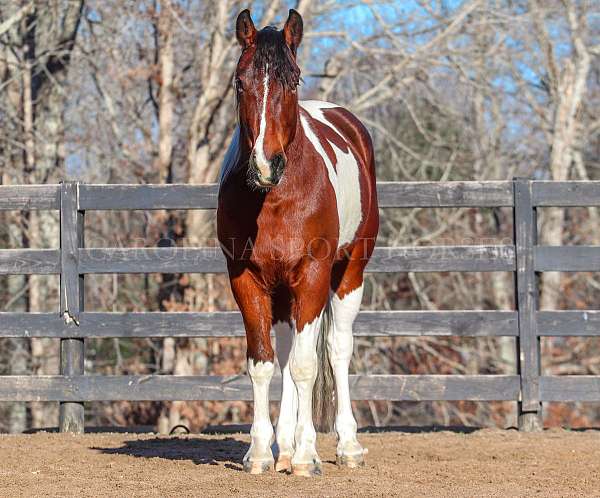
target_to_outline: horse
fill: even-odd
[[[297,91],[301,76],[296,57],[303,34],[303,20],[299,13],[292,9],[282,30],[268,26],[258,32],[247,9],[238,14],[235,29],[241,52],[234,76],[237,124],[221,168],[217,214],[217,235],[226,260],[231,289],[243,317],[247,347],[247,371],[251,380],[254,403],[250,447],[243,460],[243,470],[256,475],[271,469],[306,476],[321,475],[322,467],[316,448],[316,435],[313,412],[333,419],[337,437],[336,464],[352,468],[363,465],[366,451],[357,440],[357,424],[352,412],[348,373],[353,347],[352,327],[363,296],[363,273],[374,248],[379,225],[373,144],[365,126],[349,111],[332,103],[317,101],[299,101]],[[276,339],[276,353],[283,378],[280,411],[275,434],[269,413],[269,386],[274,373],[274,352],[270,338],[273,331]],[[274,434],[278,450],[276,465],[271,447]]]

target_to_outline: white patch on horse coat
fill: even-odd
[[[264,140],[266,132],[267,122],[266,115],[268,95],[269,85],[269,74],[268,63],[265,69],[265,74],[263,82],[263,95],[262,108],[260,122],[259,133],[254,148],[256,156],[256,163],[262,177],[266,179],[270,177],[271,172],[269,163],[264,153]]]
[[[296,389],[290,371],[290,355],[294,337],[294,329],[286,322],[279,321],[272,326],[276,336],[276,351],[279,364],[282,374],[282,393],[280,407],[280,412],[277,424],[276,433],[276,438],[280,455],[289,455],[290,459],[293,454],[295,433],[298,411],[298,398]]]
[[[298,393],[298,410],[297,423],[295,431],[295,450],[292,459],[292,465],[305,464],[310,464],[314,462],[320,462],[316,450],[316,433],[313,422],[312,413],[312,392],[316,378],[318,365],[316,348],[323,313],[322,311],[312,322],[306,324],[301,331],[295,334],[290,355],[290,372]]]
[[[314,118],[326,124],[332,128],[339,134],[343,137],[336,129],[332,124],[328,122],[323,113],[323,109],[339,108],[340,106],[336,104],[324,101],[310,100],[303,101],[299,101],[299,105]]]
[[[330,141],[336,157],[336,166],[333,165],[315,133],[311,128],[307,120],[301,115],[300,119],[305,134],[325,163],[330,181],[335,192],[339,221],[339,233],[338,248],[353,241],[362,218],[361,200],[358,163],[350,148],[345,153]],[[331,122],[327,120],[322,111],[326,109],[340,107],[331,103],[319,101],[301,101],[300,106],[314,119],[328,126],[344,140],[346,140],[343,134],[339,132]]]
[[[269,407],[269,385],[274,372],[274,364],[271,362],[264,362],[260,361],[256,363],[251,357],[248,361],[248,372],[252,383],[254,404],[254,414],[252,427],[250,432],[252,440],[251,445],[244,459],[245,461],[249,459],[252,463],[271,461],[274,459],[270,448],[274,433],[270,418]]]
[[[331,298],[333,325],[333,330],[328,337],[328,346],[336,383],[337,405],[337,411],[335,423],[335,428],[338,438],[337,456],[355,456],[362,455],[363,450],[356,438],[357,425],[352,410],[349,389],[348,369],[353,351],[353,341],[352,326],[360,308],[363,292],[363,284],[349,293],[341,299],[334,293]]]

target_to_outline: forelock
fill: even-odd
[[[300,79],[300,70],[295,61],[291,51],[285,42],[282,32],[273,27],[267,27],[258,32],[256,43],[256,50],[253,61],[255,68],[260,69],[264,69],[268,63],[269,77],[278,81],[287,89],[294,89],[298,86]]]

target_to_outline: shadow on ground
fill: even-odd
[[[223,439],[205,439],[200,436],[188,439],[175,437],[167,438],[159,438],[125,441],[123,446],[116,448],[91,447],[90,449],[106,454],[115,455],[125,455],[142,458],[160,458],[174,460],[187,460],[199,465],[217,465],[226,464],[223,466],[236,470],[242,470],[241,464],[236,464],[231,462],[241,462],[244,455],[248,449],[249,444],[231,437],[227,437]]]
[[[105,454],[116,455],[126,455],[141,458],[160,458],[172,460],[187,460],[199,465],[224,465],[227,469],[242,470],[241,461],[249,446],[247,442],[238,439],[234,436],[230,436],[220,439],[204,438],[203,435],[248,433],[251,425],[208,426],[200,435],[192,438],[170,437],[158,437],[150,439],[133,440],[125,441],[122,447],[114,448],[91,447],[91,449]],[[472,433],[481,429],[473,427],[449,426],[451,427],[429,426],[413,427],[407,426],[391,426],[387,427],[364,427],[358,432],[365,433],[384,433],[389,432],[412,433],[450,432],[465,434]]]
[[[480,427],[452,426],[385,426],[383,427],[369,426],[358,429],[358,433],[384,433],[388,432],[405,433],[421,433],[448,432],[468,434],[484,429]],[[208,434],[217,435],[221,434],[250,433],[251,424],[240,424],[238,425],[232,424],[230,425],[207,426],[202,432],[202,434]]]
[[[409,433],[413,434],[422,433],[449,432],[463,434],[470,434],[483,429],[482,427],[452,426],[384,426],[382,427],[370,426],[359,428],[358,432],[361,433],[373,434],[393,432],[398,433]]]
[[[142,434],[153,433],[155,430],[155,426],[148,426],[141,425],[137,426],[126,427],[118,426],[85,426],[85,434],[100,434],[104,433],[125,434]],[[32,428],[23,432],[23,434],[52,433],[58,433],[59,431],[58,427],[45,427],[41,428]]]
[[[384,433],[388,432],[405,433],[421,433],[450,432],[464,434],[469,434],[486,428],[483,427],[459,426],[387,426],[381,427],[369,426],[358,429],[358,433]],[[155,433],[155,426],[116,427],[112,426],[110,427],[86,427],[85,432],[90,434],[105,433],[111,433],[150,434]],[[249,434],[251,426],[250,424],[228,424],[222,425],[208,426],[202,430],[201,434],[211,435],[234,434]],[[33,434],[41,432],[48,432],[55,433],[59,431],[56,427],[50,427],[39,429],[31,429],[25,432],[27,434]],[[575,431],[579,431],[600,430],[600,428],[589,427],[581,428],[569,429]],[[517,428],[510,427],[505,430],[512,430]]]

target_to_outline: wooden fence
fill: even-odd
[[[600,206],[600,182],[548,182],[519,179],[512,181],[472,182],[383,182],[378,184],[380,208],[507,207],[514,209],[514,239],[511,245],[414,247],[378,247],[367,269],[371,272],[485,272],[502,271],[515,273],[515,311],[366,311],[359,313],[354,332],[356,336],[409,336],[514,337],[516,342],[517,370],[516,375],[355,375],[350,378],[353,399],[368,400],[433,400],[518,401],[520,429],[535,430],[541,425],[541,401],[600,401],[600,376],[541,376],[540,371],[540,336],[600,336],[600,311],[537,311],[537,271],[600,271],[600,247],[546,247],[537,245],[536,208],[551,206]],[[60,431],[81,432],[84,426],[83,402],[111,400],[250,400],[253,394],[246,376],[174,376],[166,375],[120,376],[84,375],[84,338],[179,337],[236,337],[245,335],[239,312],[190,313],[113,313],[84,311],[84,275],[106,273],[218,273],[226,270],[219,248],[84,248],[84,216],[92,210],[215,209],[218,188],[214,185],[91,185],[69,182],[58,185],[20,186],[0,186],[0,210],[60,210],[60,249],[0,249],[0,274],[60,274],[60,313],[0,313],[0,337],[34,338],[49,337],[61,339],[60,376],[0,376],[0,401],[60,401]],[[280,379],[274,378],[271,388],[272,400],[280,397]]]

